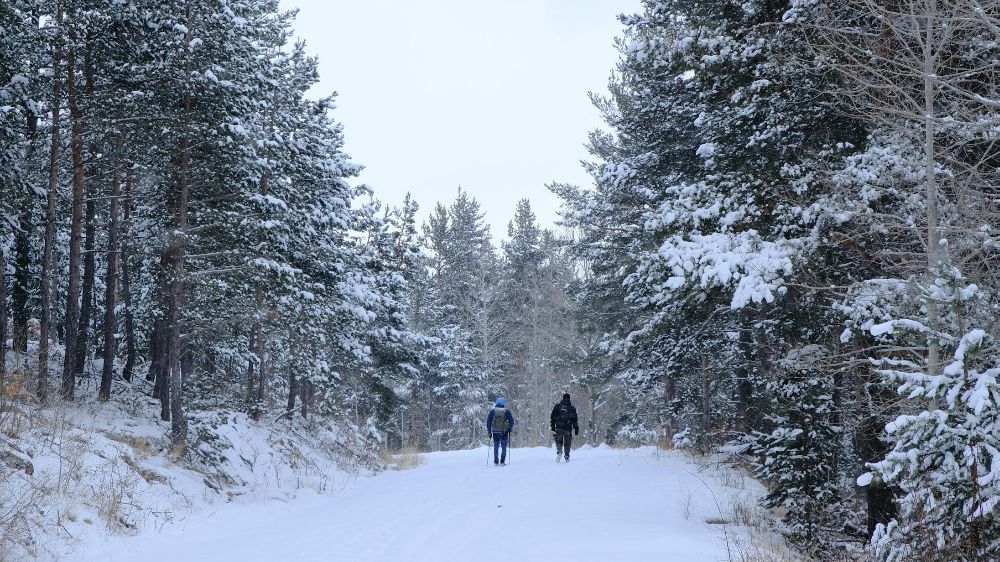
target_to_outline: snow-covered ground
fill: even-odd
[[[294,500],[220,505],[173,522],[154,533],[97,540],[81,545],[74,562],[250,562],[411,561],[460,562],[498,557],[524,561],[670,561],[685,562],[739,560],[750,533],[745,525],[770,516],[754,506],[764,488],[730,468],[698,464],[681,452],[650,448],[621,450],[605,447],[577,449],[570,464],[555,463],[553,448],[513,449],[509,467],[488,465],[486,449],[425,454],[423,464],[410,470],[384,472],[372,477],[359,476],[334,493],[301,495]]]

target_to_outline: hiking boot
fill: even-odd
[[[504,461],[499,462],[500,466],[506,466],[506,462]]]
[[[570,459],[569,455],[566,455],[564,459],[565,462],[569,462],[570,460]]]
[[[499,465],[500,464],[498,460],[494,460],[494,464],[497,465]]]

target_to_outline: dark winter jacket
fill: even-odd
[[[513,416],[510,410],[505,408],[505,415],[507,422],[507,431],[508,433],[513,430],[515,423]],[[492,408],[489,413],[486,422],[486,427],[488,432],[493,434],[492,427],[493,421],[496,408]]]
[[[553,431],[557,430],[568,431],[572,430],[577,434],[579,433],[578,418],[576,410],[569,400],[565,399],[555,405],[552,411],[550,419],[550,427]],[[566,412],[562,413],[565,408]]]

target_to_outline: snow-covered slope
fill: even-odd
[[[765,524],[768,514],[754,507],[763,490],[759,484],[726,467],[700,466],[682,452],[665,452],[650,448],[623,450],[585,447],[575,452],[571,463],[556,464],[552,448],[513,449],[509,467],[488,465],[486,449],[426,454],[424,464],[412,470],[384,472],[373,477],[359,477],[334,494],[300,497],[293,502],[274,501],[225,506],[169,524],[158,533],[89,543],[72,560],[83,562],[250,562],[411,561],[460,562],[496,557],[522,561],[693,561],[740,560],[739,552],[748,549],[749,524]]]
[[[136,389],[122,387],[107,404],[85,395],[73,404],[58,402],[47,408],[17,404],[0,414],[0,562],[54,561],[83,550],[85,559],[102,559],[90,546],[111,537],[155,532],[165,524],[233,505],[293,500],[304,490],[311,495],[336,491],[359,474],[381,467],[381,460],[350,432],[319,419],[306,423],[299,419],[253,421],[241,412],[218,410],[192,413],[190,446],[186,454],[179,457],[167,438],[169,425],[158,418],[158,405]]]

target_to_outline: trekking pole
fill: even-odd
[[[511,464],[512,452],[512,431],[508,433],[507,462],[508,465]]]

